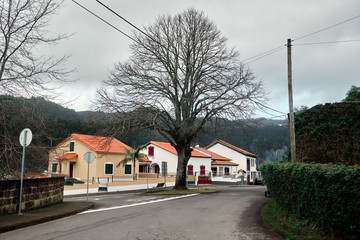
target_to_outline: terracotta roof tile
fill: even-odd
[[[199,151],[207,154],[211,156],[212,160],[230,161],[232,160],[223,156],[213,152],[207,149],[198,147],[195,147],[195,149]]]
[[[96,136],[80,134],[71,134],[71,136],[78,140],[90,148],[94,151],[98,152],[115,153],[120,153],[125,154],[125,149],[130,147],[115,138],[107,137]]]
[[[232,161],[225,161],[217,160],[213,160],[211,163],[211,165],[223,165],[234,166],[238,166],[239,164],[231,162]]]
[[[66,153],[61,156],[56,159],[60,160],[66,160],[74,158],[78,156],[78,154],[76,153]]]
[[[176,149],[169,143],[153,141],[151,141],[146,145],[152,144],[163,149],[176,155],[177,155]],[[201,152],[195,149],[194,148],[191,154],[192,157],[201,157],[210,158],[211,156],[207,154]]]
[[[152,161],[144,157],[142,158],[140,158],[139,161],[142,162],[150,162],[151,164]]]
[[[230,144],[222,140],[217,140],[215,141],[207,146],[208,147],[204,147],[207,149],[216,144],[217,143],[221,144],[228,147],[245,155],[253,157],[258,157],[254,154],[237,147]]]

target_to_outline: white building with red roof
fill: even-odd
[[[48,171],[49,175],[63,175],[76,178],[79,178],[83,180],[87,179],[87,175],[88,165],[84,158],[85,153],[90,152],[94,154],[95,158],[93,162],[89,164],[89,177],[94,179],[121,178],[132,178],[133,168],[135,167],[135,173],[139,173],[139,165],[144,164],[151,163],[151,161],[144,159],[136,162],[134,167],[130,160],[128,163],[117,168],[116,166],[120,161],[124,159],[125,153],[125,149],[131,148],[115,138],[78,134],[71,134],[49,151],[49,160]]]
[[[237,175],[237,172],[239,164],[232,162],[230,158],[225,157],[221,155],[211,151],[205,148],[196,147],[195,149],[202,152],[207,154],[210,155],[212,160],[211,165],[212,176],[215,177],[230,177],[232,176]]]
[[[147,148],[148,159],[152,161],[150,171],[152,173],[162,173],[163,169],[161,170],[162,162],[167,162],[167,171],[169,175],[176,175],[178,162],[178,158],[176,150],[170,143],[153,141],[151,141],[146,144]],[[211,170],[211,157],[210,155],[198,150],[195,148],[192,152],[187,167],[187,175],[206,176],[210,176]]]
[[[257,156],[254,154],[233,145],[221,140],[216,140],[204,148],[225,157],[229,159],[234,163],[238,164],[237,169],[237,173],[246,173],[247,183],[253,183],[258,174],[257,175],[256,164]],[[225,172],[225,167],[222,171],[220,166],[218,169],[218,174],[221,171]],[[233,172],[230,174],[234,174]]]

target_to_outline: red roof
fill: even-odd
[[[208,147],[204,147],[207,149],[214,145],[218,143],[224,146],[226,146],[232,149],[245,155],[253,157],[258,157],[254,154],[237,147],[230,144],[224,141],[220,140],[217,140],[215,141],[207,146]]]
[[[199,151],[207,154],[211,156],[212,160],[228,161],[230,161],[232,160],[223,156],[213,152],[207,149],[198,147],[195,147],[195,149]]]
[[[217,160],[213,160],[211,163],[211,165],[221,165],[234,166],[238,166],[239,164],[231,162],[232,161],[225,161]]]
[[[163,149],[176,155],[177,155],[176,149],[169,143],[161,142],[151,141],[146,145],[152,144]],[[210,158],[211,156],[207,154],[201,152],[195,149],[194,148],[191,154],[191,157],[201,157]]]
[[[130,147],[118,140],[114,138],[110,137],[105,137],[88,135],[78,134],[71,134],[71,136],[75,138],[81,142],[86,145],[94,151],[98,152],[115,153],[120,153],[125,154],[125,149],[130,148]]]
[[[59,160],[66,160],[74,158],[78,156],[78,154],[76,153],[65,153],[65,154],[57,158]]]
[[[88,135],[80,134],[71,134],[66,138],[59,143],[58,142],[57,146],[61,144],[63,142],[68,140],[72,138],[74,138],[78,140],[82,143],[87,146],[91,149],[96,152],[111,153],[119,153],[124,154],[126,153],[125,149],[129,148],[132,149],[130,147],[118,140],[112,137],[105,137]]]
[[[144,157],[142,158],[140,158],[139,161],[142,162],[152,162],[152,161]]]

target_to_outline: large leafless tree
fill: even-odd
[[[131,46],[132,55],[128,61],[116,65],[102,88],[98,90],[99,102],[102,108],[112,112],[116,112],[126,120],[155,128],[176,150],[178,154],[178,163],[175,189],[186,189],[186,167],[192,152],[191,144],[193,139],[203,128],[205,123],[216,117],[241,118],[248,114],[254,107],[254,102],[259,101],[263,96],[261,81],[257,80],[252,71],[238,60],[239,52],[226,46],[227,39],[221,35],[214,23],[207,18],[203,13],[190,9],[174,16],[160,16],[154,24],[145,28],[145,34],[139,33],[133,35],[135,40]]]

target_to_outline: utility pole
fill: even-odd
[[[291,163],[296,163],[296,154],[295,133],[295,127],[294,116],[293,101],[292,80],[292,67],[291,46],[291,39],[287,39],[287,51],[288,71],[288,86],[289,106],[289,118],[290,136],[291,156]]]

